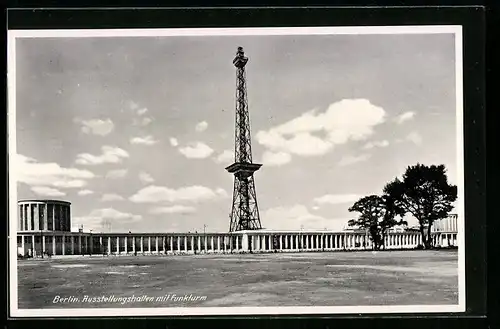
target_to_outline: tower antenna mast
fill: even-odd
[[[253,230],[262,229],[261,225],[255,188],[254,176],[254,172],[260,169],[261,164],[256,164],[252,162],[252,155],[250,125],[247,96],[246,79],[245,67],[249,59],[245,55],[242,47],[238,47],[233,63],[236,68],[236,108],[235,131],[235,162],[226,168],[228,172],[234,175],[234,184],[231,214],[229,232],[245,230]]]

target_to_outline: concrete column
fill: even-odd
[[[148,236],[148,253],[150,254],[152,253],[151,246],[151,236]]]
[[[45,239],[45,235],[43,235],[42,238],[42,254],[45,253],[46,248],[45,243],[46,245],[45,241],[46,243]]]
[[[205,234],[204,236],[204,252],[207,253],[208,251],[208,238]]]
[[[25,236],[23,235],[21,235],[21,244],[22,254],[24,257],[25,253]]]
[[[197,248],[200,253],[201,251],[201,236],[198,235],[197,238]]]
[[[250,238],[247,233],[244,233],[241,237],[241,249],[243,252],[247,252],[249,250],[248,245],[249,247],[249,238]]]
[[[71,236],[70,241],[71,239],[71,254],[73,255],[75,254],[74,249],[75,240],[74,242],[74,236]]]
[[[143,255],[144,251],[144,239],[142,235],[140,238],[140,251]]]
[[[155,250],[158,255],[159,253],[159,238],[157,235],[155,238]]]
[[[184,236],[184,249],[187,253],[188,250],[187,241],[187,236]]]
[[[279,243],[279,250],[282,251],[283,249],[283,235],[278,235]]]
[[[180,252],[181,248],[180,250],[180,240],[179,236],[176,236],[176,246],[177,252]]]
[[[217,251],[221,252],[220,251],[221,248],[220,247],[220,236],[217,236]]]
[[[64,234],[62,237],[62,255],[65,255],[65,241],[66,243],[65,238],[66,237]]]
[[[136,250],[136,238],[135,236],[131,236],[132,246],[132,252],[135,256]]]
[[[170,236],[169,238],[170,244],[170,249],[173,254],[174,252],[173,237],[174,236]]]
[[[214,236],[211,236],[211,250],[214,251],[215,251]]]
[[[36,204],[36,209],[35,207],[33,208],[37,210],[35,211],[34,212],[33,220],[34,222],[34,228],[32,228],[36,231],[38,231],[40,230],[39,225],[39,210],[40,204]],[[34,204],[33,206],[35,206]]]
[[[235,250],[239,250],[239,248],[240,236],[238,235],[236,235],[236,243]]]
[[[100,249],[100,253],[103,253],[103,237],[101,236],[99,237],[99,241],[100,247],[99,247]]]
[[[116,238],[116,252],[118,256],[120,253],[120,240],[118,235]]]
[[[124,246],[125,254],[128,254],[128,238],[126,235],[124,238]]]
[[[47,230],[48,230],[48,204],[45,204],[44,207],[44,214],[42,224],[42,228],[40,229]]]
[[[107,238],[107,254],[110,255],[111,253],[111,238],[109,235]]]
[[[190,241],[191,246],[190,251],[194,251],[195,249],[194,240],[194,236],[191,236],[191,243]]]

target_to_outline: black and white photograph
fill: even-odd
[[[125,29],[61,30],[8,30],[9,261],[11,315],[22,317],[280,314],[434,313],[465,311],[464,162],[462,79],[462,26],[431,26]]]

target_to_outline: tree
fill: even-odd
[[[370,237],[373,243],[373,250],[379,250],[384,246],[385,237],[388,229],[398,224],[403,224],[404,222],[396,220],[396,216],[403,213],[401,209],[396,206],[392,197],[388,195],[379,196],[377,195],[371,195],[362,198],[355,202],[349,209],[350,212],[356,212],[360,213],[357,219],[350,220],[348,223],[349,226],[357,226],[366,229],[370,233]]]
[[[432,248],[431,228],[434,221],[448,217],[449,213],[453,208],[453,203],[457,198],[457,186],[449,185],[446,173],[446,169],[444,165],[433,165],[429,166],[419,164],[407,167],[402,180],[397,179],[387,184],[384,188],[384,193],[394,199],[396,206],[402,209],[405,213],[409,213],[415,217],[418,221],[423,243],[426,249]]]

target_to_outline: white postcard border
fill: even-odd
[[[458,187],[459,201],[457,206],[458,222],[458,279],[459,301],[457,305],[445,305],[343,306],[251,307],[182,307],[160,308],[126,308],[128,316],[190,316],[213,315],[273,315],[320,314],[425,313],[444,313],[465,312],[465,262],[464,177],[463,110],[463,54],[462,25],[445,25],[423,26],[382,26],[326,27],[252,28],[188,28],[160,29],[92,29],[58,30],[8,30],[8,64],[7,69],[8,89],[9,187],[10,202],[9,231],[9,296],[11,317],[84,317],[123,316],[123,308],[45,309],[18,309],[17,250],[17,183],[15,178],[16,130],[16,63],[15,44],[17,38],[135,37],[182,36],[231,36],[270,35],[331,35],[418,34],[454,34],[455,38],[457,141],[457,174],[459,178]]]

